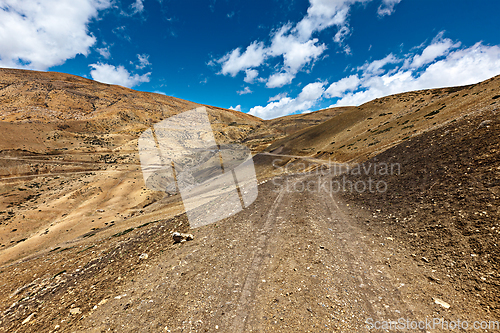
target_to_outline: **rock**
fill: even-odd
[[[490,120],[485,120],[479,124],[478,129],[485,127],[490,127],[488,126],[492,121]]]
[[[109,299],[105,299],[101,300],[98,304],[98,306],[105,304],[108,300]]]
[[[70,314],[74,315],[79,314],[81,314],[81,312],[80,308],[76,307],[78,308],[74,308],[70,309]]]
[[[429,263],[429,261],[426,257],[422,257],[422,259],[424,262]]]
[[[193,240],[194,238],[195,237],[191,234],[187,234],[176,232],[175,231],[172,235],[172,237],[175,243],[181,243],[187,241]]]
[[[448,309],[450,308],[450,305],[447,303],[437,298],[434,298],[434,302],[439,305],[440,305],[445,308]]]
[[[139,259],[148,259],[148,254],[144,253],[142,253],[139,257]]]
[[[23,325],[27,323],[32,319],[35,314],[36,313],[33,313],[31,314],[25,319],[24,320],[22,323]]]

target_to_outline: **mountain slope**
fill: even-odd
[[[467,114],[488,110],[492,110],[500,106],[500,75],[477,84],[467,86],[427,90],[398,94],[377,99],[336,115],[329,120],[314,127],[308,128],[277,141],[268,147],[266,151],[279,151],[285,154],[311,156],[343,162],[350,161],[361,161],[373,156],[390,147],[407,139],[461,118]]]
[[[0,70],[0,164],[0,262],[14,260],[83,236],[115,233],[143,223],[172,216],[184,211],[179,196],[171,196],[144,188],[137,148],[137,139],[142,132],[153,124],[174,115],[201,106],[195,103],[159,94],[140,92],[114,85],[104,84],[68,74],[7,69]],[[255,151],[262,150],[276,139],[328,119],[339,110],[327,110],[301,115],[290,116],[267,122],[245,113],[206,105],[216,141],[220,143],[245,143]]]

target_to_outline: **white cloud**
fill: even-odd
[[[96,50],[100,55],[106,59],[109,59],[111,57],[110,48],[109,46],[105,46],[107,47],[100,48],[96,48]]]
[[[358,88],[361,81],[360,80],[357,74],[355,75],[351,75],[331,84],[325,91],[325,96],[332,98],[335,97],[340,97],[347,91],[352,91]]]
[[[346,55],[352,55],[352,51],[349,45],[344,45],[343,50]]]
[[[321,82],[314,82],[316,83],[311,83],[305,86],[299,95],[297,99],[300,101],[312,101],[316,102],[323,94],[325,90],[324,87],[325,83]]]
[[[266,51],[262,42],[254,42],[249,45],[243,54],[241,54],[241,49],[239,48],[235,49],[217,61],[222,64],[222,68],[221,73],[225,75],[229,74],[234,77],[241,71],[244,71],[251,68],[260,66],[264,61],[266,57]]]
[[[395,6],[401,2],[401,0],[382,0],[382,4],[378,7],[378,13],[379,17],[388,16],[393,14],[395,10],[394,11]]]
[[[251,89],[249,87],[245,87],[243,90],[239,91],[236,92],[240,95],[248,94],[252,93]]]
[[[294,25],[289,22],[270,34],[271,41],[269,46],[260,41],[255,41],[248,46],[245,52],[241,53],[241,48],[236,48],[216,61],[222,66],[220,74],[235,76],[241,71],[246,71],[252,68],[257,68],[265,64],[268,59],[277,58],[284,59],[276,71],[269,76],[267,84],[269,88],[281,87],[292,82],[298,72],[302,71],[305,66],[314,62],[322,55],[327,48],[325,43],[320,42],[318,38],[313,38],[313,34],[333,26],[338,28],[333,40],[340,45],[346,54],[352,54],[349,46],[344,44],[344,40],[351,33],[347,22],[350,8],[357,3],[366,3],[373,0],[310,0],[310,5],[307,11],[307,15],[303,17],[301,21]],[[246,82],[250,82],[247,71]]]
[[[281,93],[276,95],[272,97],[271,96],[268,100],[268,104],[270,102],[279,100],[285,97],[287,97],[287,94],[285,93]]]
[[[229,109],[237,111],[241,111],[241,105],[237,105],[236,107],[231,106]]]
[[[401,60],[397,58],[391,53],[382,59],[378,60],[376,60],[370,63],[366,62],[364,65],[357,68],[359,70],[361,70],[368,74],[376,74],[383,73],[384,71],[383,67],[384,67],[389,64],[392,64],[400,62]]]
[[[372,0],[338,0],[334,1],[330,0],[310,0],[310,6],[307,11],[307,15],[297,24],[296,29],[301,39],[309,39],[313,33],[321,31],[329,27],[334,26],[341,28],[346,25],[349,12],[351,6],[357,3],[366,3]]]
[[[245,71],[246,75],[244,79],[245,82],[249,83],[253,83],[255,79],[258,75],[259,74],[258,70],[252,69],[246,69]]]
[[[91,46],[95,44],[96,38],[88,32],[88,23],[97,17],[99,12],[111,6],[111,0],[46,0],[42,1],[36,0],[2,0],[0,7],[0,66],[4,67],[23,68],[45,70],[56,65],[60,65],[79,54],[88,55]]]
[[[270,119],[299,112],[307,112],[312,107],[321,99],[324,92],[324,87],[325,83],[319,82],[311,83],[304,87],[299,95],[295,98],[291,98],[284,95],[275,97],[279,99],[270,102],[265,106],[257,106],[252,108],[249,113],[263,119]]]
[[[350,33],[351,31],[349,27],[345,26],[342,27],[342,28],[338,30],[338,31],[334,36],[333,40],[337,43],[342,43],[345,39]]]
[[[315,38],[302,42],[295,34],[289,34],[290,25],[286,25],[273,36],[271,45],[268,50],[268,55],[272,57],[283,56],[283,63],[282,72],[271,75],[267,86],[271,88],[276,87],[280,87],[291,82],[297,73],[307,64],[318,58],[326,49],[326,44],[318,44],[319,40]]]
[[[110,84],[115,84],[127,87],[133,87],[141,83],[148,82],[150,81],[149,75],[152,73],[147,73],[142,75],[129,73],[123,66],[114,67],[113,65],[98,63],[89,65],[92,69],[90,73],[93,79],[100,82]]]
[[[287,72],[283,72],[285,73],[276,73],[270,76],[266,85],[268,88],[272,88],[281,87],[287,84],[291,83],[294,77],[294,74]]]
[[[455,43],[450,39],[446,38],[445,40],[441,38],[443,33],[439,33],[438,38],[435,38],[432,44],[428,46],[423,50],[422,54],[418,54],[414,56],[409,66],[413,68],[418,68],[423,66],[432,62],[436,59],[440,57],[445,56],[452,49],[460,47],[461,43],[459,42]]]
[[[409,91],[470,84],[479,82],[500,74],[500,47],[484,45],[480,42],[470,47],[457,49],[460,44],[447,40],[434,40],[431,45],[427,47],[418,55],[408,54],[398,58],[391,54],[383,59],[377,60],[358,68],[362,75],[357,80],[351,76],[334,83],[325,92],[325,97],[339,97],[339,99],[333,106],[358,105],[383,96]],[[385,64],[405,62],[405,66],[384,69]]]
[[[134,14],[139,13],[141,13],[144,9],[144,7],[143,0],[136,0],[131,6],[132,9]]]
[[[136,66],[137,69],[143,69],[151,64],[149,61],[149,55],[145,54],[137,54],[138,59],[139,63]]]
[[[490,46],[484,45],[480,42],[468,48],[460,47],[460,43],[446,39],[442,39],[442,32],[426,47],[421,47],[419,53],[412,53],[396,56],[392,53],[381,59],[367,63],[357,68],[358,73],[351,75],[331,84],[325,89],[325,83],[320,81],[306,85],[295,99],[282,93],[268,99],[268,105],[255,107],[250,110],[250,114],[266,119],[274,118],[299,112],[306,112],[324,98],[339,98],[331,107],[354,105],[359,105],[377,98],[408,91],[471,84],[479,82],[500,74],[500,45]]]

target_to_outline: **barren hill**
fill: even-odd
[[[176,196],[170,197],[143,188],[137,148],[137,137],[153,124],[171,116],[197,107],[199,104],[163,95],[136,91],[115,85],[104,84],[68,74],[7,69],[0,69],[0,130],[2,137],[0,144],[0,174],[1,180],[0,215],[4,221],[0,224],[0,261],[19,258],[52,245],[111,227],[114,233],[139,223],[145,219],[154,220],[175,215],[183,210]],[[217,107],[206,106],[217,143],[244,142],[255,151],[261,151],[278,138],[319,123],[329,118],[340,110],[324,110],[303,115],[285,117],[267,122],[247,114]]]
[[[481,83],[467,86],[427,90],[404,93],[373,100],[358,107],[349,109],[314,127],[303,130],[275,142],[265,150],[270,151],[278,151],[283,154],[300,155],[306,155],[343,162],[350,161],[361,161],[373,156],[388,148],[432,129],[439,128],[468,114],[498,109],[500,105],[500,75]]]

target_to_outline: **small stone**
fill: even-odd
[[[429,261],[426,257],[422,257],[422,260],[428,263],[429,263]]]
[[[181,243],[187,241],[193,240],[194,238],[195,237],[191,234],[187,234],[176,232],[175,231],[172,235],[172,237],[175,243]]]
[[[488,126],[492,121],[490,120],[485,120],[479,124],[478,129],[485,127],[490,127]]]
[[[140,259],[148,259],[148,254],[144,253],[140,255],[139,258]]]
[[[70,309],[70,314],[74,315],[79,314],[81,314],[81,312],[80,308],[76,307],[78,308],[74,308]]]
[[[25,319],[24,320],[22,323],[23,325],[29,322],[35,314],[36,313],[33,313],[31,314]]]
[[[450,308],[450,305],[442,300],[438,299],[439,298],[434,298],[434,302],[439,305],[440,305],[445,308],[448,309]]]

